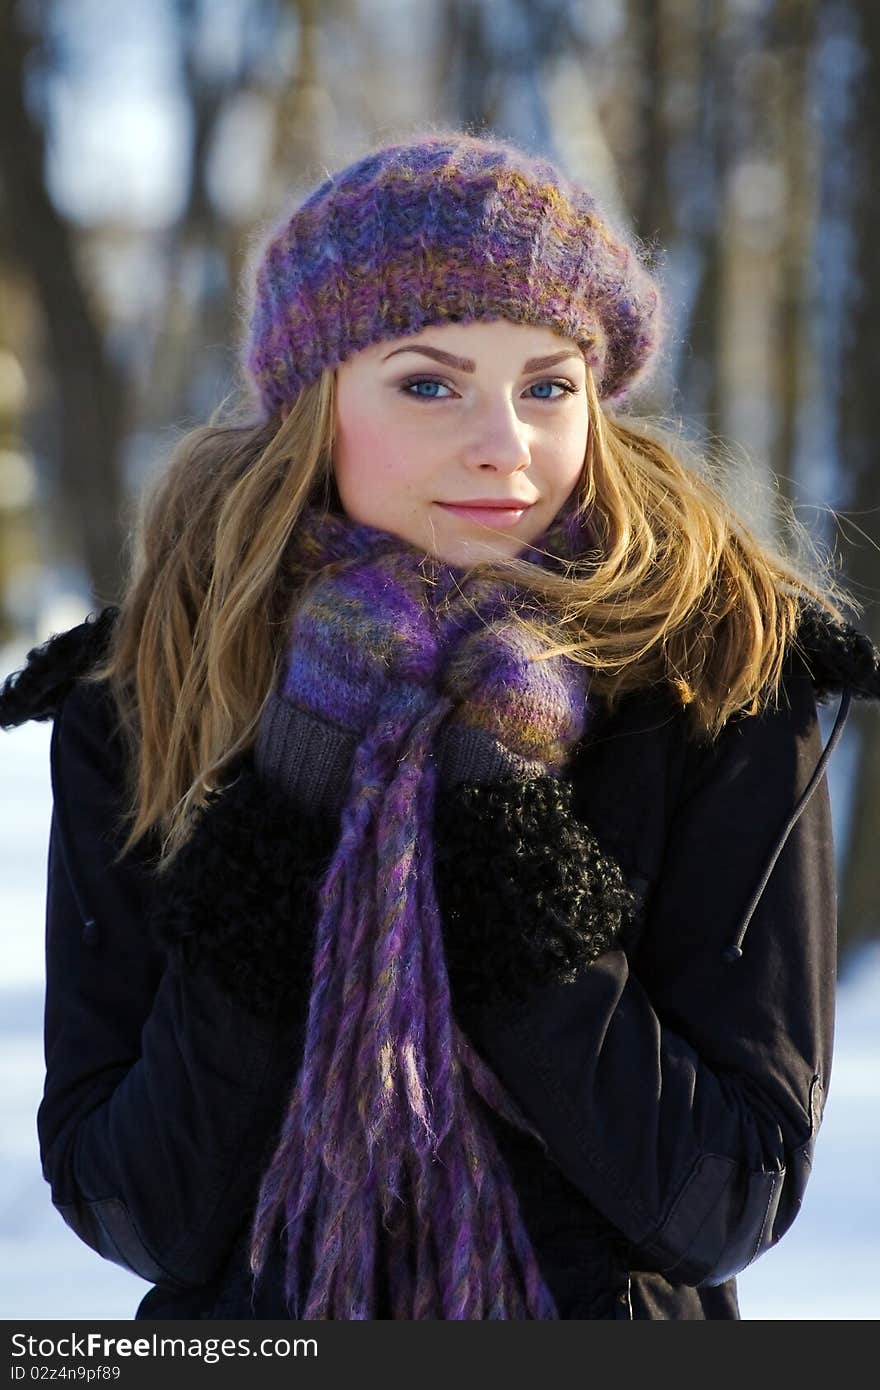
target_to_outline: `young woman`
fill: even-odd
[[[613,227],[588,192],[509,143],[436,130],[423,139],[379,149],[328,179],[260,239],[252,263],[244,360],[255,397],[244,420],[195,430],[150,492],[123,601],[36,649],[2,691],[3,725],[52,716],[53,813],[49,846],[45,1094],[38,1117],[43,1169],[61,1216],[97,1252],[153,1282],[139,1318],[738,1318],[735,1275],[789,1230],[803,1199],[832,1064],[836,893],[826,765],[853,696],[880,699],[880,653],[842,617],[836,585],[760,542],[674,437],[623,414],[619,402],[658,357],[662,299],[638,244]],[[824,750],[816,705],[841,692],[839,719]]]

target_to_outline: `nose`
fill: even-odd
[[[502,405],[493,411],[487,412],[481,417],[480,426],[474,433],[474,437],[465,443],[463,454],[465,461],[471,468],[508,474],[528,467],[530,463],[530,450],[523,425],[511,407]]]

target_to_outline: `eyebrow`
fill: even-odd
[[[473,359],[459,357],[426,344],[419,344],[394,349],[382,358],[383,362],[401,352],[419,353],[451,367],[469,373],[475,373],[476,365]],[[578,358],[584,362],[583,354],[570,350],[566,350],[549,356],[530,358],[524,363],[522,371],[527,372],[545,369],[570,358]]]

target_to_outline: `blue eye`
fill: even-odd
[[[405,394],[409,394],[422,399],[441,399],[435,395],[420,395],[420,393],[412,391],[408,388],[422,386],[444,386],[445,384],[434,379],[428,378],[414,378],[403,383],[403,389]]]
[[[561,388],[564,394],[572,394],[576,388],[572,387],[569,383],[562,381],[547,381],[534,383],[530,389],[535,389],[536,387],[549,386],[547,387],[557,386]],[[537,399],[560,399],[557,397],[543,396]]]

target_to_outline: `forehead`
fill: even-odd
[[[527,370],[532,366],[544,365],[544,358],[552,356],[560,360],[564,355],[585,361],[583,352],[576,342],[547,326],[515,323],[504,318],[463,323],[447,323],[425,326],[413,333],[390,336],[354,355],[374,363],[381,363],[402,353],[426,350],[438,360],[473,371],[480,360],[495,361],[498,354]]]

